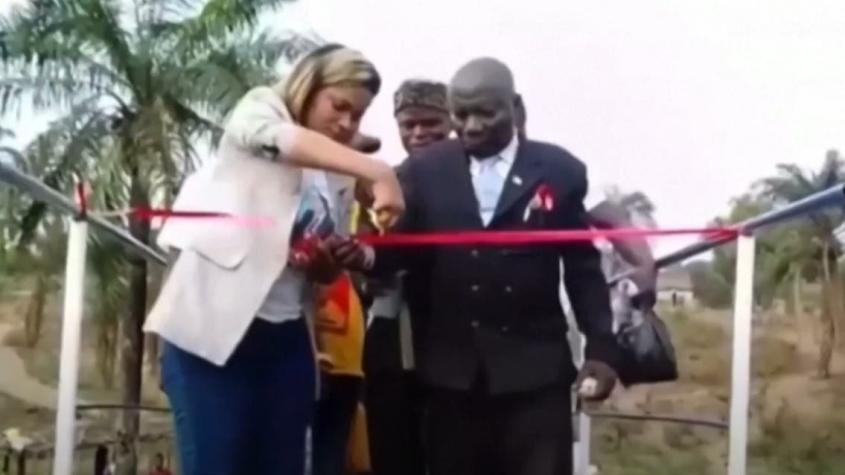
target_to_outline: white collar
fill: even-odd
[[[481,159],[470,155],[470,170],[473,175],[478,173],[481,168],[481,162],[491,160],[495,161],[495,166],[505,168],[509,171],[515,159],[518,151],[519,141],[517,134],[515,133],[512,139],[507,146],[495,155],[482,158]]]

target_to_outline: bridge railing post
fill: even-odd
[[[88,225],[84,217],[70,220],[64,284],[64,310],[61,337],[59,380],[55,438],[55,456],[52,475],[71,475],[73,471],[73,458],[76,442],[76,405],[84,299],[84,285],[87,249]]]
[[[750,369],[752,334],[752,322],[754,302],[754,292],[755,238],[752,234],[742,234],[738,237],[735,284],[733,331],[732,371],[730,407],[729,448],[728,475],[745,475],[747,464],[747,449],[750,389]]]

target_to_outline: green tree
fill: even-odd
[[[841,338],[843,319],[843,282],[838,262],[842,254],[842,249],[833,232],[843,221],[841,209],[815,211],[808,216],[808,222],[803,220],[781,244],[782,263],[774,269],[780,273],[817,274],[822,282],[823,298],[821,312],[821,336],[818,369],[819,377],[830,377],[830,364],[837,335]],[[777,206],[801,199],[845,181],[845,162],[836,150],[827,151],[825,160],[820,170],[813,172],[803,170],[796,165],[786,164],[778,165],[778,175],[760,181],[761,192]]]
[[[168,205],[185,174],[193,170],[199,161],[197,146],[217,137],[221,119],[250,87],[273,80],[272,70],[280,58],[300,52],[303,42],[252,31],[262,13],[281,6],[286,0],[31,0],[0,20],[0,114],[20,113],[22,104],[31,104],[32,110],[58,112],[58,117],[40,137],[41,146],[51,151],[50,161],[40,175],[46,184],[69,194],[74,172],[87,177],[104,168],[111,188],[103,190],[102,202],[112,209],[149,205],[153,201]],[[140,404],[144,346],[141,326],[147,310],[147,265],[142,259],[130,258],[126,264],[128,305],[122,345],[124,404]],[[36,237],[46,210],[42,203],[33,203],[22,216],[22,243],[26,243]],[[129,222],[130,232],[143,242],[150,242],[150,223],[133,218]],[[131,441],[138,435],[138,413],[127,411],[122,421]],[[133,452],[126,467],[133,474],[137,465]],[[120,270],[122,266],[100,266],[104,269]]]
[[[723,276],[714,270],[714,262],[698,260],[689,263],[684,266],[689,273],[693,288],[693,292],[697,300],[707,307],[714,308],[727,308],[731,306],[732,287],[732,283],[727,282]]]

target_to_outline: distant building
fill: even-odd
[[[685,308],[694,307],[696,303],[693,291],[692,279],[688,270],[682,267],[674,267],[664,270],[659,274],[657,282],[657,297],[658,301],[669,305],[673,307],[680,307]]]

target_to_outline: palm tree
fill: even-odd
[[[268,81],[279,58],[297,53],[310,44],[251,31],[262,14],[291,0],[32,0],[0,20],[0,113],[19,112],[26,101],[37,111],[61,111],[60,115],[41,136],[41,146],[51,151],[51,161],[40,176],[50,186],[69,193],[74,171],[85,177],[105,168],[110,187],[102,192],[101,202],[112,208],[147,206],[152,200],[168,205],[185,174],[194,169],[199,161],[197,145],[217,136],[221,119],[250,87]],[[124,404],[140,404],[144,344],[141,328],[147,307],[147,267],[143,259],[128,259],[128,313],[123,336]],[[34,203],[22,217],[22,237],[24,244],[35,236],[46,210],[44,204]],[[130,232],[143,242],[150,242],[150,223],[133,218],[129,222]],[[138,416],[127,410],[122,421],[131,440],[138,434]],[[136,462],[131,457],[128,470],[135,470]]]
[[[783,242],[783,261],[787,263],[793,276],[817,270],[823,285],[823,296],[821,316],[822,325],[818,371],[818,376],[826,378],[830,376],[830,364],[837,334],[842,344],[843,316],[843,282],[838,263],[843,251],[841,245],[834,235],[834,230],[843,222],[842,209],[817,211],[809,215],[809,223],[803,223],[793,231],[791,239]],[[783,164],[778,166],[779,175],[760,181],[761,192],[776,204],[795,201],[845,181],[845,163],[837,151],[832,150],[827,152],[822,168],[817,172],[806,172],[795,165]]]

